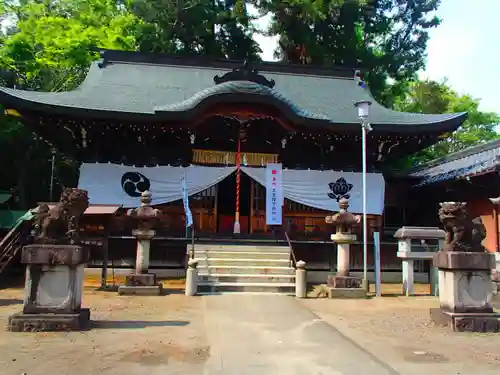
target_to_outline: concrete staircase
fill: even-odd
[[[199,277],[198,294],[215,294],[223,292],[236,292],[280,294],[294,294],[295,288],[295,269],[291,266],[289,248],[285,246],[213,244],[196,244],[194,257],[198,262],[198,273]]]

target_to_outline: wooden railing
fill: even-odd
[[[23,240],[22,231],[25,225],[31,225],[31,222],[27,223],[23,220],[19,220],[16,224],[7,234],[0,242],[0,272],[1,274],[14,258],[20,249],[21,249]]]

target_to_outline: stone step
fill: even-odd
[[[228,294],[231,295],[265,295],[263,296],[275,295],[294,296],[296,291],[292,292],[283,292],[285,293],[278,292],[280,293],[274,292],[255,292],[227,291],[216,291],[214,292],[197,292],[197,295],[202,296],[224,295]]]
[[[231,251],[254,252],[278,252],[289,253],[290,251],[289,247],[285,246],[279,246],[265,245],[267,246],[259,245],[245,245],[223,244],[195,244],[195,251],[199,250],[202,251],[208,250],[213,251]],[[187,250],[190,251],[191,249],[191,245],[187,245]]]
[[[267,266],[263,265],[257,266],[250,266],[246,265],[242,266],[234,265],[227,266],[211,265],[198,265],[199,274],[232,274],[239,275],[243,274],[268,275],[282,275],[286,274],[295,275],[295,271],[293,268],[286,266]]]
[[[270,251],[262,252],[233,251],[211,250],[196,250],[194,255],[196,259],[216,258],[247,259],[269,259],[290,260],[290,255],[286,252],[268,252]]]
[[[231,282],[200,282],[198,285],[198,292],[201,293],[233,292],[264,292],[282,294],[293,294],[295,291],[295,283],[249,283],[237,282],[239,283]]]
[[[254,259],[244,258],[240,259],[224,258],[210,258],[206,259],[200,258],[202,259],[197,259],[199,266],[207,265],[214,266],[286,266],[290,266],[290,260],[286,259]]]
[[[199,274],[199,281],[203,282],[246,283],[295,283],[295,275],[289,274],[264,275],[256,274],[223,274],[216,273],[212,274]]]

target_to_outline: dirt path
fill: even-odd
[[[92,319],[97,320],[94,330],[86,332],[54,333],[13,333],[0,329],[0,374],[5,375],[44,375],[53,374],[62,375],[79,373],[83,375],[100,374],[104,375],[119,374],[123,375],[188,374],[200,374],[210,353],[210,349],[206,342],[201,299],[190,299],[178,294],[161,297],[119,297],[115,293],[95,292],[87,290],[84,299],[84,305],[91,308]],[[22,309],[22,290],[1,290],[0,295],[0,319],[5,323],[11,314]]]
[[[431,375],[497,375],[500,367],[500,335],[472,334],[457,334],[435,326],[428,320],[428,308],[437,306],[437,299],[433,297],[392,297],[364,300],[343,300],[311,299],[297,301],[292,298],[273,296],[219,296],[188,298],[181,294],[172,294],[160,297],[136,297],[118,296],[114,293],[97,292],[87,287],[83,305],[91,308],[95,326],[91,331],[64,333],[13,333],[0,329],[0,375],[62,375],[79,373],[83,375],[171,375],[176,374],[233,375],[258,374],[342,375],[383,374],[419,375],[423,373]],[[19,289],[0,290],[0,319],[6,323],[9,315],[21,310],[23,290]]]
[[[385,297],[367,300],[345,300],[309,299],[300,301],[320,317],[403,375],[419,375],[423,374],[434,375],[497,375],[500,371],[500,334],[478,334],[456,333],[444,328],[436,327],[429,319],[429,308],[438,306],[438,300],[434,297]]]

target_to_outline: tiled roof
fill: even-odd
[[[94,62],[83,84],[74,91],[54,93],[25,91],[0,87],[0,101],[15,107],[15,103],[32,110],[37,105],[47,111],[58,109],[71,110],[79,109],[97,114],[107,112],[139,115],[172,114],[189,111],[209,97],[221,98],[240,91],[258,103],[270,99],[286,108],[298,117],[326,124],[359,125],[357,111],[353,106],[356,101],[371,99],[370,122],[382,131],[395,131],[432,132],[446,132],[455,130],[466,117],[466,113],[442,114],[425,114],[398,112],[386,108],[375,101],[368,90],[361,87],[353,74],[327,74],[326,69],[316,72],[306,68],[301,74],[297,67],[287,69],[283,64],[261,63],[258,68],[267,79],[276,81],[272,89],[254,82],[234,81],[231,88],[227,84],[214,85],[214,76],[223,74],[232,70],[229,62],[209,65],[169,58],[152,62],[138,59],[139,53],[123,53],[116,51],[104,51],[103,55],[109,54],[105,64]]]
[[[487,143],[472,147],[462,151],[437,159],[417,168],[410,172],[410,176],[422,178],[419,185],[424,185],[436,183],[443,181],[463,178],[485,173],[494,170],[500,166],[500,140],[496,140]]]

